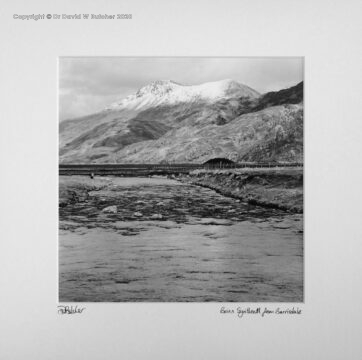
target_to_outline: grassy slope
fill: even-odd
[[[303,170],[297,168],[293,169],[257,169],[223,170],[210,170],[194,171],[190,176],[191,182],[201,186],[207,187],[217,191],[223,195],[232,197],[254,204],[262,206],[271,207],[298,213],[303,213]]]

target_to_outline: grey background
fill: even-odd
[[[14,1],[3,4],[0,16],[1,64],[1,100],[0,159],[2,167],[0,194],[1,202],[0,359],[235,359],[345,359],[361,359],[361,273],[362,229],[360,201],[362,195],[361,150],[362,129],[360,104],[361,100],[361,2],[356,0],[345,1],[287,0],[263,1],[248,0],[198,1],[71,1]],[[91,56],[95,55],[160,56],[305,56],[305,155],[306,165],[305,244],[305,302],[302,317],[240,318],[219,315],[220,304],[90,304],[82,315],[64,316],[57,315],[57,115],[57,56]],[[87,22],[79,20],[21,21],[12,19],[12,14],[53,13],[133,13],[134,21],[95,20]]]

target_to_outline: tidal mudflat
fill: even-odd
[[[59,206],[59,300],[64,302],[303,302],[303,215],[244,203],[221,195],[212,190],[194,185],[163,178],[147,178],[97,177],[93,179],[80,176],[61,176],[59,182],[60,191]]]

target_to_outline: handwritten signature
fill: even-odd
[[[223,306],[220,310],[221,315],[222,314],[235,314],[240,318],[244,317],[244,315],[259,315],[263,317],[267,315],[301,315],[303,310],[298,307],[286,308],[281,308],[277,307],[276,309],[270,309],[266,307],[264,307],[264,311],[261,307],[250,308],[252,307],[242,308],[241,307],[235,308],[228,308]]]
[[[74,314],[81,313],[85,310],[84,306],[83,308],[78,307],[78,305],[74,306],[63,305],[59,305],[58,308],[58,314],[62,314],[60,315],[67,314]]]

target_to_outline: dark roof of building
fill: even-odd
[[[220,164],[218,163],[227,164],[231,164],[235,163],[231,160],[226,158],[213,158],[208,160],[207,161],[203,163],[206,164]]]

